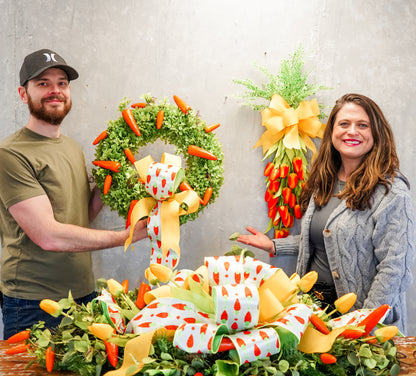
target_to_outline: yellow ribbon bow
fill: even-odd
[[[267,153],[268,149],[283,137],[283,145],[288,149],[301,149],[300,136],[304,143],[312,152],[314,157],[316,153],[316,148],[311,138],[319,137],[322,138],[325,125],[320,122],[318,118],[319,112],[319,106],[316,99],[309,101],[304,101],[300,103],[298,107],[294,109],[288,105],[284,98],[277,94],[274,94],[267,109],[262,110],[262,124],[267,129],[257,142],[254,148],[261,146],[263,147],[263,154]]]
[[[179,239],[180,241],[180,229],[179,216],[195,212],[199,206],[199,198],[196,192],[192,190],[190,190],[174,194],[170,197],[162,202],[161,211],[161,252],[165,258],[170,248],[180,256]],[[134,227],[138,220],[148,216],[150,212],[158,201],[152,197],[145,197],[136,204],[131,214],[131,227],[129,236],[125,242],[124,248],[125,252],[127,248],[131,243],[133,237]],[[141,178],[146,182],[146,177],[149,166],[154,162],[150,155],[134,163]],[[170,154],[164,153],[161,159],[161,163],[181,167],[181,158]],[[184,203],[187,207],[187,211],[180,206]]]

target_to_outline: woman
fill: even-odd
[[[278,251],[280,246],[288,241],[300,243],[296,272],[301,276],[311,270],[317,271],[319,276],[315,289],[324,294],[324,302],[330,304],[337,298],[348,292],[356,292],[357,300],[354,308],[375,308],[383,304],[389,304],[392,308],[384,322],[398,326],[402,333],[406,331],[406,315],[405,292],[412,282],[412,267],[414,256],[414,238],[415,232],[414,213],[407,179],[399,172],[399,164],[391,128],[379,107],[371,99],[359,94],[346,94],[337,101],[330,115],[318,155],[312,167],[300,200],[303,216],[300,235],[272,241],[265,235],[248,226],[251,235],[240,235],[238,241],[269,251]]]

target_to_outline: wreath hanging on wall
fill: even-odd
[[[178,97],[174,96],[176,105],[170,104],[166,97],[158,103],[151,95],[143,95],[145,102],[134,103],[129,107],[130,101],[124,100],[119,106],[121,115],[118,119],[109,121],[107,129],[101,133],[93,142],[96,147],[95,160],[93,164],[98,167],[92,170],[98,188],[103,192],[102,196],[103,202],[113,210],[117,211],[120,216],[128,221],[128,215],[134,203],[143,198],[149,196],[134,166],[135,155],[141,147],[159,140],[176,146],[175,155],[184,155],[185,165],[185,180],[180,189],[194,189],[199,196],[201,203],[197,211],[180,217],[180,224],[196,218],[206,205],[214,202],[223,183],[223,155],[221,145],[213,132],[220,124],[208,125],[197,113]]]

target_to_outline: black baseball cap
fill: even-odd
[[[20,70],[20,85],[23,86],[31,79],[36,77],[46,70],[50,68],[59,68],[66,72],[67,76],[70,81],[75,79],[79,76],[77,71],[66,63],[66,62],[60,55],[55,52],[48,49],[41,49],[26,56],[23,62],[22,66]]]

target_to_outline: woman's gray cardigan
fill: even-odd
[[[353,309],[364,308],[375,308],[383,304],[389,304],[392,308],[384,323],[398,326],[401,331],[405,334],[407,325],[405,292],[412,283],[412,267],[414,259],[415,219],[411,196],[407,183],[399,177],[395,179],[388,194],[385,194],[385,186],[378,185],[373,196],[372,208],[363,211],[347,209],[344,199],[329,217],[323,235],[329,263],[338,297],[350,292],[357,293],[357,300]],[[301,277],[306,273],[310,257],[309,231],[315,206],[312,198],[306,212],[302,218],[301,235],[290,236],[285,239],[277,239],[275,243],[276,251],[299,243],[299,251],[297,263],[297,272]]]

